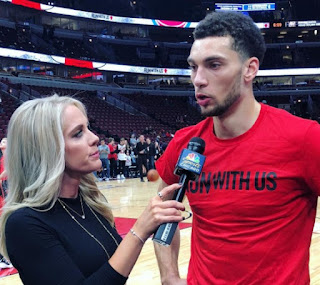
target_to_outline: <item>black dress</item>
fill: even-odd
[[[27,285],[53,285],[58,284],[62,285],[85,284],[99,285],[106,284],[118,285],[119,284],[125,284],[127,278],[121,275],[112,268],[108,262],[108,256],[101,246],[82,228],[76,223],[57,201],[55,205],[51,210],[44,212],[40,212],[27,207],[17,210],[9,216],[5,229],[8,254],[13,265],[19,272],[21,280]],[[111,257],[116,249],[117,245],[110,235],[102,226],[85,203],[84,204],[85,220],[73,213],[72,214],[81,224],[101,242]],[[79,213],[82,213],[79,196],[75,199],[60,199]],[[121,242],[121,238],[114,228],[100,215],[96,213],[101,221],[119,243]]]

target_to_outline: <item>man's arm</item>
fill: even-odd
[[[167,247],[154,242],[154,246],[159,268],[161,277],[161,281],[163,285],[186,285],[187,283],[185,279],[181,279],[179,274],[178,261],[179,252],[180,246],[180,231],[178,226],[173,239],[171,245]],[[162,190],[164,187],[168,186],[163,180],[159,186],[158,192]],[[172,199],[172,197],[165,197],[165,199]]]

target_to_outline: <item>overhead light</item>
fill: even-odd
[[[302,35],[298,35],[299,38],[302,38],[304,36]]]
[[[285,31],[280,32],[281,35],[284,35],[288,33]]]
[[[278,38],[281,39],[279,38],[283,38],[285,37],[280,35],[276,37]]]
[[[314,35],[317,35],[318,34],[318,30],[314,30]]]
[[[210,9],[208,6],[206,10],[209,11]]]
[[[305,30],[306,31],[301,31],[302,34],[307,34],[309,32]]]
[[[264,32],[261,33],[262,37],[263,36],[267,34]]]

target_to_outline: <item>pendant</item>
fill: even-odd
[[[85,219],[85,215],[80,216],[83,218],[81,219]]]

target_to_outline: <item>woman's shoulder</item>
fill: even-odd
[[[38,216],[38,212],[28,207],[22,207],[24,208],[20,208],[11,213],[9,217],[8,218],[7,223],[23,223],[27,221],[28,220],[33,220]]]
[[[51,214],[47,211],[43,212],[37,211],[29,207],[24,207],[14,211],[14,212],[10,214],[6,222],[6,233],[8,234],[13,233],[11,234],[19,233],[22,235],[33,235],[33,233],[45,231],[52,230],[52,219],[50,218]]]

